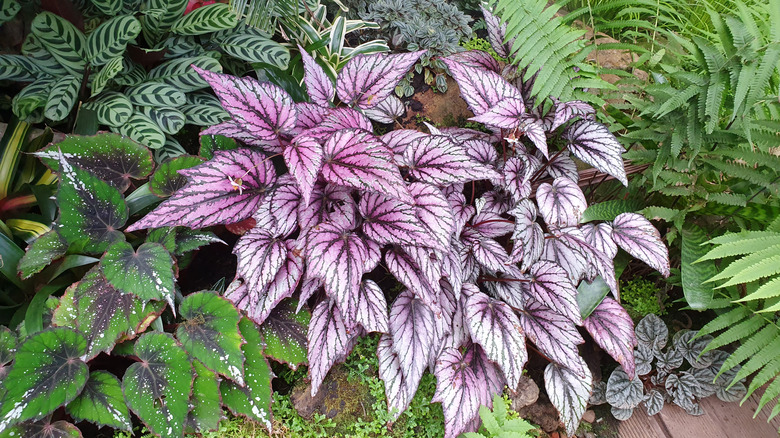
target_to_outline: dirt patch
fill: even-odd
[[[430,87],[421,87],[425,89],[415,93],[408,103],[406,116],[401,120],[401,124],[407,129],[417,129],[424,126],[423,122],[427,122],[437,126],[462,126],[467,120],[474,115],[469,109],[465,101],[461,98],[459,88],[455,80],[449,80],[448,89],[446,93],[434,92]]]

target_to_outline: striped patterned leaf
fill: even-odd
[[[377,354],[379,362],[378,367],[378,373],[380,378],[384,383],[385,391],[388,407],[388,411],[392,414],[394,418],[398,418],[401,414],[408,406],[412,398],[412,393],[416,391],[416,386],[418,382],[414,382],[414,387],[410,387],[411,383],[403,374],[398,356],[394,349],[391,336],[387,334],[383,334],[380,338],[377,350]]]
[[[609,297],[605,297],[601,304],[584,321],[584,326],[599,346],[610,354],[631,377],[635,374],[634,347],[638,344],[634,331],[633,321],[624,308],[616,301]],[[700,351],[691,357],[698,357]]]
[[[96,7],[99,11],[105,15],[110,16],[114,16],[118,14],[123,8],[123,3],[131,3],[126,1],[120,0],[91,0],[90,3]]]
[[[338,308],[329,301],[325,300],[318,304],[312,312],[308,333],[308,350],[309,372],[312,387],[311,392],[312,396],[316,395],[323,380],[332,366],[344,358],[350,347],[351,336]]]
[[[627,186],[627,178],[622,159],[623,147],[607,127],[594,121],[583,119],[575,122],[566,129],[562,137],[568,142],[567,146],[575,156],[599,170],[614,177]]]
[[[613,222],[612,236],[615,243],[627,252],[657,270],[665,277],[670,276],[670,266],[668,249],[664,244],[658,231],[647,219],[636,213],[622,213],[616,217]]]
[[[173,135],[179,132],[185,123],[185,117],[183,113],[177,109],[169,107],[156,107],[142,106],[140,109],[142,113],[158,125],[164,133]]]
[[[16,15],[21,9],[21,5],[15,0],[5,0],[0,7],[0,24],[2,24],[13,19]]]
[[[147,74],[145,69],[140,65],[131,61],[127,58],[123,58],[123,70],[115,77],[114,81],[119,85],[128,86],[132,86],[140,84],[147,80]]]
[[[17,55],[0,55],[0,80],[6,80],[22,82],[27,82],[35,80],[41,73],[41,71],[36,60],[27,56]]]
[[[31,32],[35,35],[42,46],[70,73],[80,77],[83,73],[86,63],[86,55],[85,50],[86,40],[83,34],[72,24],[63,18],[48,12],[40,12],[33,20],[31,24]]]
[[[42,109],[46,104],[53,81],[51,78],[45,77],[37,80],[23,89],[15,95],[12,101],[12,108],[15,115],[22,120],[26,119],[35,113],[39,108]],[[42,110],[38,117],[33,117],[38,119],[42,118]]]
[[[411,67],[423,55],[424,51],[391,55],[377,54],[356,56],[345,65],[337,80],[336,90],[339,98],[345,103],[350,105],[354,104],[363,109],[370,109],[384,100],[393,92],[394,88]]]
[[[185,119],[185,123],[201,126],[210,126],[218,124],[229,119],[230,115],[217,102],[217,105],[199,104],[186,104],[180,107],[181,111],[184,115]]]
[[[133,107],[131,101],[123,94],[116,92],[109,92],[101,95],[95,99],[84,104],[84,108],[90,109],[96,112],[99,123],[113,127],[119,127],[125,124],[129,119],[133,113]]]
[[[317,141],[309,137],[303,136],[298,136],[284,149],[283,154],[284,160],[290,172],[296,180],[305,205],[308,205],[314,185],[321,169],[323,152],[322,147]]]
[[[134,41],[141,31],[141,25],[140,21],[131,15],[125,15],[112,18],[104,22],[88,36],[86,43],[86,50],[87,58],[92,64],[97,66],[105,64],[123,54],[128,44]]]
[[[189,92],[208,87],[207,82],[190,66],[193,65],[201,69],[216,72],[222,72],[222,67],[218,60],[207,56],[192,57],[175,59],[166,62],[152,69],[148,75],[148,79],[162,82],[172,86],[183,92]]]
[[[170,28],[184,13],[190,0],[149,0],[145,2],[145,12],[141,17],[142,30],[144,38],[148,44],[155,45]],[[132,13],[138,11],[137,10],[127,12]]]
[[[397,296],[391,307],[389,317],[390,333],[392,337],[394,350],[397,354],[403,375],[416,386],[428,365],[432,356],[436,354],[438,340],[435,327],[436,315],[425,303],[415,297],[411,291],[406,290]]]
[[[581,358],[580,368],[584,369],[587,374],[584,378],[567,368],[561,367],[554,363],[549,363],[544,372],[545,387],[552,403],[559,412],[568,435],[574,435],[581,418],[585,412],[590,395],[593,387],[592,376],[586,364]]]
[[[164,83],[156,82],[147,82],[127,89],[125,93],[132,104],[140,106],[159,107],[177,107],[186,103],[185,94],[175,87]]]
[[[239,33],[230,36],[220,42],[220,47],[228,54],[243,61],[253,63],[262,63],[271,65],[283,70],[287,69],[290,58],[290,50],[277,42],[263,36],[249,33]]]
[[[30,60],[36,63],[38,67],[42,72],[56,77],[65,75],[69,73],[48,51],[41,43],[39,38],[36,37],[33,33],[29,33],[22,46],[21,54],[29,56]]]
[[[70,112],[76,101],[81,83],[80,77],[72,76],[66,76],[56,81],[51,88],[47,102],[45,107],[44,114],[47,118],[53,121],[59,121],[64,119]]]
[[[505,98],[521,99],[522,97],[518,90],[497,73],[490,71],[471,67],[446,58],[442,61],[447,65],[453,77],[459,85],[461,95],[475,115],[479,116],[487,112]]]
[[[92,77],[91,90],[91,98],[102,92],[110,80],[117,76],[122,71],[123,65],[123,57],[116,57],[107,63]]]
[[[221,30],[234,28],[238,23],[237,17],[228,4],[222,3],[215,3],[209,5],[203,6],[187,14],[180,18],[171,26],[170,31],[177,34],[184,35],[200,35]]]
[[[380,244],[393,244],[413,246],[425,246],[432,247],[437,246],[437,241],[430,237],[417,215],[414,207],[392,198],[375,193],[365,193],[359,203],[359,211],[364,219],[362,227],[364,234],[369,238]]]
[[[552,184],[544,183],[539,186],[537,190],[537,202],[539,206],[539,211],[548,227],[559,228],[577,225],[587,207],[587,203],[584,195],[578,184],[565,177],[561,177],[554,180]]]
[[[553,361],[561,365],[570,367],[579,374],[585,371],[577,369],[579,362],[579,354],[577,345],[585,342],[573,322],[548,306],[528,296],[524,300],[524,308],[520,318],[526,337],[534,343],[539,350]]]
[[[447,137],[439,135],[432,135],[412,140],[404,153],[404,161],[410,169],[409,175],[424,182],[439,185],[445,185],[458,182],[466,182],[485,179],[499,179],[500,175],[494,170],[487,166],[476,161],[466,154],[463,148],[456,144]]]
[[[303,60],[304,70],[304,81],[306,85],[310,100],[316,104],[325,107],[329,107],[335,96],[335,87],[330,77],[328,77],[323,68],[316,62],[314,58],[310,55],[299,45],[298,48]]]
[[[480,405],[483,382],[478,382],[475,374],[470,365],[470,360],[462,355],[458,349],[448,348],[443,351],[436,362],[435,373],[437,380],[437,387],[432,402],[440,402],[444,411],[445,423],[445,438],[455,438],[470,427],[472,420],[477,417]]]
[[[369,256],[367,246],[361,237],[356,234],[331,223],[323,223],[309,231],[306,248],[307,268],[307,275],[311,277],[322,278],[326,293],[339,301],[346,302],[346,296],[357,294],[366,261]]]
[[[146,116],[136,110],[126,122],[118,128],[118,132],[131,138],[151,149],[158,149],[164,147],[166,140],[165,135],[157,124]]]

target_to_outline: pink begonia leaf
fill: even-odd
[[[438,245],[437,239],[431,237],[416,214],[415,208],[398,200],[376,193],[366,193],[361,198],[359,205],[359,210],[364,219],[362,227],[364,234],[369,238],[381,244],[418,245],[433,247]]]
[[[457,145],[445,136],[432,135],[412,140],[404,153],[404,162],[409,168],[409,175],[424,182],[439,185],[445,185],[458,182],[466,182],[487,179],[500,178],[499,173],[487,166],[474,160],[468,156],[462,147]]]
[[[391,306],[389,318],[390,332],[393,342],[393,349],[397,353],[403,374],[410,382],[418,382],[428,365],[430,356],[434,354],[439,340],[435,338],[435,323],[434,314],[430,308],[412,294],[408,289],[398,295]]]
[[[145,216],[126,229],[130,231],[167,226],[186,226],[192,228],[202,228],[213,225],[235,223],[251,216],[277,179],[271,160],[265,160],[265,156],[261,151],[242,148],[232,150],[215,152],[213,159],[197,166],[179,171],[187,180],[187,184]]]
[[[403,413],[409,405],[419,382],[412,382],[406,377],[402,371],[399,358],[393,347],[392,337],[388,334],[384,334],[380,337],[377,349],[378,362],[378,372],[380,379],[384,382],[385,394],[387,399],[388,411],[396,420]]]
[[[499,57],[506,58],[510,56],[512,50],[512,46],[515,40],[513,39],[507,42],[505,42],[507,28],[507,23],[502,23],[500,19],[483,6],[481,6],[488,34],[488,38],[492,48],[495,50]]]
[[[422,183],[412,183],[407,187],[414,200],[414,206],[416,214],[427,232],[437,242],[431,246],[446,250],[449,248],[451,239],[456,227],[455,219],[452,213],[452,209],[447,199],[437,187]]]
[[[660,272],[665,277],[669,277],[670,269],[668,249],[664,244],[657,229],[642,215],[635,213],[622,213],[616,217],[612,224],[612,237],[615,243],[627,252]]]
[[[428,136],[428,134],[419,131],[408,129],[397,129],[389,132],[381,136],[380,139],[397,157],[402,157],[405,151],[411,142],[417,139]]]
[[[549,129],[551,131],[573,119],[578,116],[589,116],[595,113],[595,111],[593,107],[585,102],[576,100],[575,101],[561,102],[555,102],[554,119]]]
[[[298,48],[303,60],[304,72],[304,81],[310,98],[313,103],[325,107],[329,106],[335,95],[335,89],[334,85],[323,69],[310,54],[299,45]]]
[[[364,243],[366,244],[367,251],[367,255],[366,262],[364,266],[364,274],[373,271],[378,265],[381,260],[381,246],[373,240],[368,239],[364,239]]]
[[[485,268],[491,270],[499,270],[503,268],[508,257],[506,250],[496,241],[486,237],[472,228],[466,228],[461,235],[461,239],[468,247],[479,264]]]
[[[627,186],[627,178],[622,158],[624,148],[606,126],[594,121],[582,119],[573,123],[564,131],[562,138],[567,141],[567,147],[575,156],[599,170],[612,176]]]
[[[309,375],[311,379],[311,396],[314,397],[317,393],[323,380],[332,366],[343,359],[352,347],[351,342],[355,335],[346,325],[337,306],[327,300],[323,300],[312,311],[307,337],[308,341],[308,351]]]
[[[487,141],[475,139],[467,140],[460,143],[467,155],[476,161],[489,167],[495,170],[495,166],[498,159],[498,154],[494,146]]]
[[[299,189],[292,176],[288,173],[279,177],[275,186],[262,201],[259,208],[252,216],[256,222],[255,227],[265,229],[273,234],[277,236],[288,236],[298,228],[297,211],[301,203],[301,197]]]
[[[491,143],[497,142],[500,138],[496,135],[491,135],[487,133],[468,128],[454,127],[444,127],[439,130],[440,134],[448,137],[457,144],[472,140],[479,140]]]
[[[281,88],[271,83],[261,82],[249,77],[241,78],[201,69],[193,65],[192,66],[205,81],[209,83],[219,99],[223,107],[231,115],[231,120],[253,137],[263,140],[273,140],[278,138],[280,134],[291,132],[295,127],[297,113],[291,97]]]
[[[481,399],[480,404],[491,409],[493,408],[493,396],[502,392],[507,382],[500,368],[488,358],[487,354],[479,344],[473,343],[467,352],[470,356],[471,360],[470,365],[480,386]]]
[[[516,205],[517,206],[508,213],[516,217],[515,227],[512,237],[514,244],[512,252],[509,259],[509,263],[521,263],[522,268],[526,269],[538,261],[543,253],[545,245],[544,233],[540,225],[536,222],[537,212],[535,204],[528,199],[524,199]]]
[[[301,287],[299,299],[298,304],[296,309],[296,313],[300,312],[308,300],[318,292],[324,292],[323,286],[323,282],[320,278],[312,277],[304,277],[301,283]]]
[[[336,89],[339,99],[347,105],[355,105],[363,109],[371,109],[393,93],[395,87],[422,55],[426,52],[424,50],[415,52],[389,55],[385,54],[358,55],[352,58],[342,69],[337,79]]]
[[[588,318],[585,319],[583,324],[598,345],[613,357],[619,363],[629,376],[633,376],[635,372],[634,348],[637,344],[633,321],[624,308],[616,301],[609,297],[605,297]]]
[[[360,285],[356,293],[339,296],[340,300],[337,301],[337,306],[342,309],[341,313],[347,325],[351,325],[360,324],[366,331],[373,332],[380,332],[385,333],[389,332],[387,304],[383,292],[377,284],[371,280],[363,280]]]
[[[519,91],[496,72],[469,67],[454,60],[443,58],[442,60],[448,67],[452,76],[459,85],[461,95],[475,115],[479,116],[487,112],[505,98],[514,98],[521,99],[522,97]]]
[[[523,123],[522,116],[526,113],[526,108],[522,97],[510,97],[502,100],[490,108],[487,112],[471,118],[469,120],[504,129],[512,130],[521,126]]]
[[[455,226],[454,234],[456,236],[460,235],[464,226],[476,212],[474,206],[468,204],[464,194],[460,192],[453,192],[447,195],[447,200],[452,210]]]
[[[291,174],[292,174],[299,186],[304,205],[308,205],[312,190],[322,165],[323,150],[318,141],[310,137],[302,136],[297,136],[293,142],[284,148],[283,155],[285,161]]]
[[[565,271],[559,265],[546,261],[540,261],[530,267],[530,282],[523,285],[528,294],[537,301],[548,304],[550,308],[564,316],[577,325],[581,324],[582,320],[578,304],[576,300],[577,291]]]
[[[587,207],[587,203],[584,195],[580,187],[573,181],[565,177],[561,177],[554,180],[552,184],[544,183],[538,187],[536,197],[540,212],[545,222],[549,227],[560,228],[570,226],[576,226],[582,217],[583,213]]]
[[[481,394],[483,382],[478,382],[472,368],[457,349],[449,348],[441,352],[436,362],[435,373],[437,380],[437,387],[432,402],[440,402],[444,411],[445,425],[445,438],[456,438],[469,427],[473,419],[477,417],[482,398]]]
[[[412,204],[413,200],[406,187],[397,166],[393,162],[391,154],[381,141],[370,133],[365,131],[351,129],[337,132],[325,143],[323,160],[322,175],[325,180],[331,183],[382,194]]]
[[[453,240],[450,250],[445,254],[441,262],[443,279],[445,279],[450,284],[455,295],[459,297],[461,292],[461,288],[464,280],[463,269],[463,259],[462,244],[457,240]]]
[[[331,109],[307,102],[301,102],[295,104],[298,116],[296,122],[296,130],[302,130],[313,128],[323,122],[327,116],[331,113]]]
[[[385,264],[392,275],[412,293],[431,308],[438,308],[440,291],[438,282],[434,285],[427,280],[425,274],[414,259],[399,247],[392,247],[385,254]]]
[[[576,183],[579,181],[579,173],[576,164],[566,151],[563,152],[553,157],[549,162],[546,171],[551,177],[555,179],[563,177],[567,178]]]
[[[348,295],[357,294],[368,252],[364,242],[357,234],[342,229],[336,225],[329,223],[322,223],[310,230],[307,236],[306,253],[308,276],[322,278],[326,294],[338,301],[344,301]]]
[[[482,208],[482,212],[488,212],[501,215],[508,212],[514,206],[514,202],[510,194],[506,191],[502,189],[498,189],[485,192],[481,197],[484,201],[484,205]]]
[[[525,115],[521,117],[521,122],[519,128],[524,134],[536,147],[543,155],[545,158],[549,158],[545,127],[537,120],[535,118]]]
[[[497,238],[512,233],[515,228],[514,222],[504,218],[493,212],[484,210],[473,218],[471,227],[483,235],[490,238]]]
[[[503,169],[504,186],[516,202],[529,197],[532,191],[531,178],[535,172],[537,159],[533,156],[529,155],[519,155],[521,156],[510,157],[506,162]],[[538,166],[541,167],[541,162]]]
[[[562,251],[569,252],[567,248],[576,248],[581,255],[586,267],[584,272],[585,278],[589,281],[593,281],[596,275],[600,275],[609,287],[613,294],[618,297],[619,292],[614,267],[613,257],[612,257],[597,249],[589,243],[582,229],[575,227],[568,227],[556,231],[556,237],[553,239],[548,239],[552,242],[561,242],[555,246]]]
[[[237,257],[237,275],[245,280],[251,293],[257,293],[265,289],[273,280],[287,259],[288,247],[283,240],[263,229],[254,228],[241,236],[235,246],[233,252]]]
[[[456,296],[454,291],[451,291],[450,287],[447,281],[443,281],[442,286],[443,296],[452,294],[451,298],[456,300],[455,307],[449,320],[449,332],[441,342],[440,351],[447,348],[454,348],[458,349],[466,343],[469,339],[469,335],[467,325],[465,319],[465,313],[464,306],[467,299],[464,295]],[[433,365],[435,370],[435,360],[438,356],[438,353],[433,357],[434,361]]]
[[[528,339],[533,342],[540,351],[552,360],[564,366],[570,367],[581,375],[584,371],[577,368],[579,361],[579,353],[577,345],[585,342],[573,322],[556,311],[532,298],[528,297],[525,301],[525,308],[520,317],[521,324]]]
[[[467,51],[459,52],[448,56],[447,58],[467,66],[496,72],[500,74],[501,68],[497,61],[487,52],[480,50],[469,50]]]
[[[319,141],[324,142],[337,132],[346,129],[358,129],[369,132],[373,132],[373,127],[369,119],[359,112],[351,108],[337,108],[330,109],[321,122],[314,127],[304,131],[299,135],[305,135],[314,138]]]
[[[554,234],[547,234],[544,243],[544,249],[541,256],[541,260],[553,262],[562,268],[573,283],[577,284],[587,272],[589,264],[587,251],[584,251],[580,244],[567,237],[563,231],[559,230]],[[571,233],[581,233],[575,226],[567,229]]]
[[[373,108],[364,110],[363,113],[370,119],[383,124],[393,124],[398,118],[403,116],[406,110],[403,102],[397,97],[393,95],[390,95],[374,107]]]
[[[442,276],[442,261],[437,251],[429,248],[417,246],[405,246],[401,248],[416,264],[422,276],[434,292],[434,296],[440,296],[440,280]],[[433,303],[425,303],[433,306]]]
[[[617,255],[618,250],[617,246],[612,238],[612,227],[609,223],[604,222],[596,224],[589,223],[584,225],[580,228],[587,242],[598,251],[604,254],[611,259]]]
[[[334,223],[346,229],[351,229],[357,225],[357,206],[351,194],[351,189],[330,184],[318,184],[314,186],[308,205],[300,204],[298,211],[298,219],[301,229],[306,229],[311,228],[321,223],[328,222]]]
[[[544,371],[545,388],[552,403],[558,411],[569,436],[574,436],[580,421],[586,410],[593,386],[592,375],[584,362],[580,357],[580,368],[586,370],[587,376],[581,376],[571,370],[553,363],[548,364]]]
[[[526,294],[524,290],[523,284],[531,280],[518,268],[512,265],[508,265],[499,270],[494,272],[481,283],[491,294],[500,299],[513,308],[519,310],[523,308],[523,299]]]
[[[525,344],[525,337],[518,318],[509,306],[480,292],[469,297],[465,308],[469,329],[472,339],[484,349],[489,359],[500,366],[510,386],[514,388],[518,385],[523,372],[523,367],[528,357]]]

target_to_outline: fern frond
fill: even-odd
[[[748,359],[759,359],[751,366],[754,367],[759,363],[764,364],[770,361],[776,354],[777,350],[771,350],[767,351],[767,348],[775,342],[780,347],[780,332],[777,327],[771,324],[767,324],[752,336],[747,339],[742,341],[741,345],[731,354],[723,364],[718,374],[719,375],[735,367]],[[759,366],[746,373],[748,375],[760,368]],[[744,372],[741,368],[739,372]]]
[[[711,250],[703,257],[699,260],[709,260],[730,257],[747,254],[765,249],[769,246],[780,244],[780,233],[775,233],[763,231],[750,231],[746,232],[725,234],[709,241],[710,244],[720,245]]]
[[[738,301],[747,301],[765,299],[774,298],[780,296],[780,276],[773,279],[762,285],[756,290],[752,293],[745,297]],[[773,306],[762,310],[762,312],[767,312],[772,311]]]
[[[728,278],[730,279],[720,286],[720,288],[742,283],[746,283],[774,275],[780,272],[780,245],[775,245],[745,256],[731,263],[721,272],[707,281],[716,281]]]
[[[747,377],[762,368],[770,370],[768,372],[775,374],[780,373],[780,357],[777,356],[777,352],[780,351],[780,330],[775,326],[770,324],[763,329],[771,332],[773,337],[771,341],[766,347],[759,350],[753,355],[743,357],[737,356],[737,352],[733,353],[723,364],[721,371],[725,372],[735,367],[744,361],[747,360],[741,367],[734,377],[735,382]]]
[[[732,343],[746,338],[753,335],[765,325],[765,319],[757,317],[753,317],[732,326],[724,332],[719,335],[707,345],[705,351],[709,351]]]
[[[701,336],[713,333],[726,328],[733,326],[753,314],[753,312],[748,308],[744,306],[738,306],[733,309],[719,316],[703,326],[699,331],[697,336]],[[716,348],[716,347],[709,348],[709,345],[705,351]]]

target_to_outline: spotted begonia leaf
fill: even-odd
[[[337,131],[326,143],[324,147],[322,174],[325,180],[331,183],[383,194],[408,203],[413,201],[404,184],[399,171],[393,162],[389,151],[379,139],[368,132],[353,129]]]
[[[581,419],[585,412],[593,385],[591,373],[581,358],[581,366],[588,374],[583,377],[578,375],[569,369],[553,363],[548,364],[544,371],[545,388],[552,403],[560,414],[568,435],[574,435]]]
[[[355,105],[366,110],[372,108],[391,95],[395,87],[407,72],[426,51],[418,51],[416,52],[389,55],[384,54],[358,55],[352,58],[341,71],[337,79],[336,89],[339,99],[348,105]]]
[[[560,228],[570,226],[576,226],[579,222],[583,213],[588,206],[583,193],[579,186],[568,178],[562,177],[554,180],[552,184],[546,183],[541,184],[537,190],[537,201],[539,206],[539,210],[546,224],[551,227]]]
[[[487,112],[471,118],[469,120],[504,129],[512,130],[521,126],[522,122],[521,117],[525,114],[526,110],[522,97],[510,97],[501,100],[495,105],[490,108]]]
[[[635,213],[622,213],[615,218],[612,224],[612,237],[616,244],[627,252],[657,270],[665,277],[669,276],[670,270],[668,250],[662,241],[658,230],[642,215]]]
[[[579,374],[583,372],[578,368],[579,360],[578,345],[584,342],[575,325],[570,320],[546,305],[541,303],[533,298],[527,297],[525,301],[524,311],[521,315],[520,320],[526,335],[541,351],[551,359],[561,365],[569,368]]]
[[[583,161],[593,166],[597,169],[612,176],[627,186],[627,178],[623,164],[622,155],[624,148],[606,126],[591,120],[578,120],[570,125],[564,132],[563,137],[567,142],[567,146],[572,153]]]
[[[81,334],[70,328],[52,328],[31,335],[18,347],[13,365],[4,380],[5,393],[0,404],[0,431],[22,421],[41,418],[74,399],[81,391],[87,380],[89,371],[87,366],[81,358],[86,353],[87,343]]]
[[[186,185],[187,181],[186,177],[178,173],[179,170],[187,169],[201,164],[204,161],[200,157],[187,155],[183,155],[163,163],[157,168],[152,176],[149,180],[149,191],[159,197],[169,197]]]
[[[333,184],[316,184],[313,189],[309,204],[305,207],[302,203],[298,209],[298,219],[301,229],[308,229],[324,222],[331,222],[344,228],[351,229],[356,226],[357,210],[357,206],[354,199],[351,195],[351,189],[337,186]]]
[[[285,300],[275,307],[260,328],[266,346],[264,354],[280,362],[288,364],[291,368],[296,369],[298,365],[305,364],[307,360],[306,354],[307,350],[307,329],[311,316],[308,310],[295,311],[296,303],[290,300]]]
[[[135,344],[134,351],[140,361],[131,365],[124,374],[122,385],[128,407],[144,422],[151,432],[166,437],[183,436],[184,425],[189,409],[189,397],[194,374],[188,355],[176,342],[171,334],[156,332],[150,332],[140,337]]]
[[[77,421],[87,421],[102,426],[109,426],[116,429],[130,431],[132,426],[130,416],[123,395],[119,380],[111,373],[104,371],[92,371],[80,395],[69,403],[66,408],[69,414]]]
[[[374,281],[366,279],[362,281],[356,293],[343,296],[346,300],[345,302],[337,301],[337,306],[343,310],[342,315],[347,325],[351,325],[360,324],[366,331],[386,333],[389,332],[387,304],[383,291]]]
[[[536,300],[543,303],[548,303],[551,308],[562,315],[568,318],[577,325],[581,324],[581,317],[578,305],[576,300],[577,290],[569,279],[567,273],[559,266],[548,261],[539,261],[530,268],[530,283],[527,284],[527,292]]]
[[[489,167],[474,160],[466,154],[463,148],[452,142],[448,137],[433,135],[416,139],[411,142],[404,153],[404,163],[409,169],[410,176],[435,185],[445,185],[453,183],[498,178],[500,177],[497,172]]]
[[[380,378],[384,383],[385,393],[387,400],[388,410],[393,417],[397,419],[405,409],[409,406],[418,382],[413,383],[406,377],[402,371],[399,358],[393,347],[392,337],[387,334],[383,334],[379,340],[377,351],[378,361],[378,373]]]
[[[17,272],[20,278],[27,279],[41,271],[52,262],[66,255],[68,249],[68,245],[55,230],[50,230],[38,236],[31,244],[29,244],[17,267]]]
[[[421,300],[415,297],[408,289],[397,296],[391,306],[389,318],[390,331],[393,341],[393,349],[397,353],[403,374],[410,382],[418,382],[429,363],[430,356],[435,353],[436,342],[435,335],[435,316],[429,307]]]
[[[208,71],[193,66],[200,76],[209,83],[219,99],[223,107],[231,115],[231,120],[203,131],[202,135],[222,134],[220,127],[226,123],[238,127],[246,134],[259,140],[268,141],[276,140],[281,133],[289,132],[295,127],[296,117],[296,111],[292,98],[281,88],[268,82],[260,82],[250,77],[240,78],[232,76]]]
[[[599,306],[584,321],[584,326],[599,346],[612,356],[623,368],[629,376],[635,375],[635,369],[633,349],[637,344],[632,320],[624,308],[616,301],[606,296]]]
[[[392,247],[385,254],[385,263],[389,271],[399,282],[405,286],[416,296],[425,303],[434,308],[438,307],[439,298],[438,287],[438,282],[435,286],[427,280],[423,271],[414,258],[408,254],[401,247]]]
[[[397,97],[393,95],[390,95],[374,107],[363,111],[368,118],[377,122],[385,124],[393,124],[399,117],[403,116],[406,110],[403,102]]]
[[[354,329],[346,326],[339,309],[328,300],[323,300],[313,309],[307,335],[308,343],[308,350],[309,374],[312,386],[311,393],[312,397],[316,395],[323,380],[333,365],[345,358],[351,347],[350,342],[354,336]]]
[[[466,306],[466,315],[472,339],[483,347],[488,358],[499,365],[511,387],[516,388],[522,375],[524,365],[528,357],[525,346],[525,337],[517,315],[505,304],[499,300],[495,300],[480,292],[469,297]]]
[[[366,245],[358,235],[330,223],[324,223],[315,227],[309,232],[306,246],[306,254],[308,275],[322,279],[326,293],[340,301],[344,298],[337,298],[338,297],[357,293],[368,253]]]
[[[438,242],[431,238],[418,217],[414,207],[389,197],[375,193],[366,193],[361,198],[359,205],[359,210],[364,219],[362,227],[364,235],[380,244],[416,245],[435,246]]]
[[[450,244],[452,234],[455,230],[455,221],[448,201],[438,188],[424,183],[411,183],[408,188],[414,199],[414,205],[417,215],[428,234],[436,239],[436,243],[432,246],[440,248],[448,248]]]
[[[198,359],[192,362],[196,377],[193,382],[192,394],[190,399],[191,409],[189,413],[185,429],[201,433],[218,429],[219,422],[223,414],[221,399],[221,395],[219,389],[219,380],[216,373],[207,368]]]
[[[308,95],[312,102],[318,105],[325,107],[329,106],[335,96],[335,88],[332,81],[327,75],[324,70],[307,51],[298,45],[299,52],[303,60],[304,72],[304,82],[308,91]]]
[[[558,127],[566,123],[577,116],[588,116],[595,113],[594,108],[585,102],[574,100],[576,101],[560,102],[555,102],[554,119],[549,131],[553,131]]]
[[[68,421],[62,420],[51,422],[50,418],[34,422],[23,422],[3,431],[3,437],[16,437],[18,436],[26,438],[82,438],[83,436],[80,430],[74,425]]]
[[[123,293],[129,293],[145,300],[165,300],[172,306],[175,293],[174,282],[173,261],[168,251],[161,244],[150,242],[144,243],[134,250],[130,244],[124,241],[118,241],[109,247],[100,262],[101,271],[110,285]]]
[[[243,340],[238,330],[239,314],[230,301],[211,292],[198,292],[185,297],[179,307],[179,312],[184,321],[178,325],[176,332],[177,338],[192,357],[197,359],[210,369],[229,378],[243,386],[244,379],[244,367],[241,347]]]
[[[293,142],[284,148],[283,156],[291,174],[292,174],[298,184],[305,205],[308,205],[312,190],[322,165],[322,158],[323,152],[322,147],[315,139],[304,136],[297,136]]]
[[[519,91],[496,72],[472,67],[444,57],[442,60],[447,66],[460,88],[461,95],[475,115],[479,116],[487,112],[501,101],[507,98],[523,99]]]
[[[213,159],[198,166],[180,171],[187,179],[187,185],[162,203],[146,216],[129,227],[128,231],[176,225],[198,228],[219,224],[234,223],[249,217],[257,210],[261,201],[269,189],[276,182],[276,174],[271,161],[266,159],[261,151],[242,148],[228,151],[216,151]]]
[[[449,348],[442,352],[436,362],[435,373],[437,380],[437,387],[432,402],[440,402],[444,411],[445,423],[445,438],[455,438],[465,431],[472,421],[478,414],[481,399],[480,392],[481,382],[477,382],[476,375],[458,349]]]
[[[499,73],[501,72],[501,68],[497,61],[487,52],[480,50],[466,50],[468,51],[459,52],[448,56],[448,59],[452,60],[464,65],[475,68],[492,71]]]
[[[102,352],[109,353],[116,343],[125,338],[131,338],[137,333],[143,332],[148,325],[163,311],[164,303],[157,301],[145,301],[131,294],[123,293],[111,286],[96,266],[86,273],[82,279],[68,288],[60,299],[60,303],[52,317],[52,324],[56,326],[70,327],[78,330],[84,335],[87,342],[85,358],[90,359]]]

